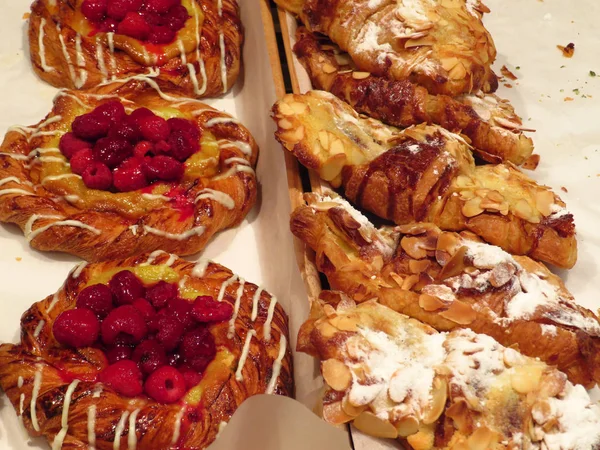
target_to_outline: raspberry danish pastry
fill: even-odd
[[[22,316],[20,345],[0,345],[0,382],[30,435],[46,437],[53,448],[122,448],[145,450],[176,448],[206,448],[241,403],[250,396],[263,393],[285,395],[293,394],[292,361],[289,346],[287,316],[274,297],[215,263],[201,262],[196,265],[161,251],[120,261],[81,265],[74,270],[57,293],[34,305]]]
[[[160,249],[183,255],[193,254],[201,250],[212,236],[220,230],[239,224],[254,205],[257,193],[257,184],[254,171],[258,155],[257,145],[247,129],[234,118],[193,100],[148,89],[146,80],[134,80],[124,85],[119,83],[100,87],[87,92],[61,91],[56,97],[53,110],[44,121],[33,127],[11,127],[0,149],[0,221],[19,224],[29,243],[38,250],[67,252],[91,261],[120,258]]]
[[[84,89],[115,80],[143,75],[150,76],[165,90],[196,98],[217,96],[227,92],[234,84],[240,71],[243,32],[236,0],[34,0],[29,25],[30,52],[34,69],[41,78],[54,86],[75,89]]]

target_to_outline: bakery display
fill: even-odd
[[[469,328],[475,332],[488,335],[507,347],[514,346],[526,355],[540,359],[566,373],[571,381],[591,388],[600,381],[600,321],[596,314],[578,305],[561,280],[543,265],[523,256],[512,256],[497,247],[480,242],[470,233],[443,232],[432,224],[415,223],[396,228],[375,228],[368,219],[340,197],[306,193],[308,204],[295,210],[290,221],[292,233],[317,253],[315,259],[318,270],[325,274],[332,289],[341,290],[358,303],[375,299],[387,307],[428,324],[439,331],[450,331],[460,328]]]
[[[565,268],[572,268],[577,258],[577,244],[573,219],[562,201],[550,188],[540,185],[510,164],[476,166],[469,145],[463,138],[436,125],[420,125],[401,130],[361,116],[347,104],[331,94],[323,91],[311,91],[302,95],[288,95],[274,105],[272,114],[277,125],[276,138],[305,166],[316,171],[321,178],[342,189],[346,197],[355,204],[397,224],[407,224],[415,221],[432,222],[444,230],[453,231],[467,230],[513,254],[524,255]]]
[[[474,1],[456,0],[449,1],[433,0],[388,0],[380,1],[362,0],[325,2],[317,0],[276,0],[277,4],[297,16],[310,31],[326,35],[344,51],[348,53],[360,70],[394,80],[409,80],[423,86],[432,94],[445,94],[453,96],[479,91],[490,92],[497,88],[497,79],[491,68],[496,56],[496,50],[492,38],[481,22],[482,14],[489,10],[478,0]]]
[[[144,75],[152,77],[164,90],[194,98],[219,96],[229,91],[240,73],[243,32],[237,0],[34,0],[29,23],[29,41],[31,58],[34,70],[43,80],[55,86],[73,89],[87,89],[116,80]]]
[[[194,264],[161,251],[124,260],[76,266],[57,293],[33,305],[21,318],[21,343],[0,345],[0,384],[30,435],[45,437],[53,448],[125,448],[142,450],[174,448],[204,448],[210,444],[241,403],[250,396],[262,393],[292,395],[292,363],[289,345],[287,316],[275,297],[217,264],[204,261]]]
[[[407,448],[417,450],[440,449],[545,449],[552,450],[595,449],[600,447],[600,407],[592,401],[582,386],[575,386],[568,381],[564,374],[538,360],[524,356],[514,349],[504,347],[490,337],[467,330],[456,330],[449,333],[438,333],[430,327],[371,301],[356,305],[339,293],[323,292],[326,301],[314,302],[310,318],[300,331],[299,348],[319,358],[326,388],[323,398],[322,416],[332,424],[352,423],[359,430],[378,437],[400,439]]]
[[[18,224],[30,245],[38,250],[70,253],[91,261],[121,258],[159,249],[182,255],[197,253],[220,230],[239,224],[255,204],[257,185],[254,169],[258,155],[258,147],[247,129],[236,119],[195,100],[164,94],[151,78],[99,87],[89,91],[60,91],[56,97],[52,111],[43,121],[32,127],[11,127],[0,149],[0,221]]]
[[[507,161],[520,165],[527,161],[533,150],[533,141],[522,132],[526,129],[510,103],[493,94],[481,92],[461,95],[453,98],[445,95],[433,95],[428,93],[427,89],[406,79],[393,80],[358,70],[351,58],[338,47],[299,26],[296,35],[295,54],[307,71],[314,88],[330,92],[348,103],[358,112],[398,127],[407,127],[423,123],[437,124],[452,132],[461,133],[471,142],[475,154],[486,161],[496,163]]]

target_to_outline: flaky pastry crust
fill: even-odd
[[[524,163],[533,152],[533,141],[521,132],[524,128],[521,121],[508,101],[499,98],[493,94],[465,94],[454,99],[445,95],[432,95],[423,87],[406,80],[392,80],[357,70],[349,55],[340,51],[339,47],[300,26],[297,31],[294,52],[308,72],[314,88],[331,92],[354,107],[356,111],[395,126],[406,127],[423,123],[437,124],[452,132],[461,133],[472,143],[474,153],[486,161],[496,163],[508,161],[518,165]]]
[[[142,78],[125,83],[116,83],[86,91],[60,91],[55,99],[53,110],[44,121],[32,127],[11,127],[0,149],[0,221],[18,224],[31,246],[39,250],[66,252],[90,261],[122,258],[159,249],[182,255],[189,255],[201,250],[216,232],[241,223],[256,201],[257,183],[254,171],[258,156],[258,148],[249,131],[235,119],[198,101],[163,93],[151,79]],[[151,189],[122,193],[88,189],[79,176],[71,173],[69,164],[57,147],[61,135],[68,132],[75,116],[92,111],[99,104],[119,98],[128,110],[145,107],[168,116],[179,116],[194,120],[201,130],[201,150],[186,161],[186,171],[180,184],[155,183]]]
[[[45,81],[57,87],[73,89],[86,89],[118,79],[123,79],[138,75],[151,74],[163,90],[194,98],[218,96],[228,91],[235,83],[241,68],[241,53],[243,41],[243,29],[240,19],[237,0],[182,0],[190,16],[184,28],[179,31],[175,42],[156,50],[157,46],[144,45],[137,39],[113,33],[96,32],[80,11],[82,0],[37,0],[32,4],[29,22],[29,39],[31,59],[35,72]]]
[[[291,219],[291,231],[316,252],[316,267],[326,275],[332,288],[343,291],[355,300],[361,302],[376,298],[382,304],[443,331],[465,328],[491,336],[504,346],[516,346],[526,355],[539,358],[566,373],[571,381],[590,387],[600,381],[600,321],[594,313],[576,304],[560,278],[553,274],[544,266],[524,256],[511,256],[497,247],[474,241],[475,235],[444,232],[432,224],[413,224],[391,229],[385,228],[378,230],[346,201],[340,198],[307,194],[308,206],[300,207],[293,212]]]
[[[7,395],[30,435],[46,437],[50,443],[62,441],[62,448],[88,449],[91,435],[95,437],[95,448],[102,450],[121,448],[148,450],[179,448],[205,448],[215,439],[222,422],[227,422],[241,403],[252,395],[268,393],[293,395],[292,360],[288,344],[288,319],[283,309],[271,295],[233,275],[231,271],[215,263],[202,262],[197,265],[162,252],[122,260],[78,266],[69,276],[60,291],[33,305],[22,317],[20,345],[4,344],[0,347],[0,386]],[[181,294],[193,299],[199,292],[239,307],[233,321],[212,325],[210,329],[217,345],[217,357],[208,367],[200,384],[188,392],[181,402],[176,404],[161,404],[145,397],[125,398],[109,387],[96,382],[97,375],[106,365],[106,359],[99,349],[86,348],[75,351],[60,346],[53,337],[52,326],[59,313],[74,308],[78,293],[88,284],[108,281],[109,276],[122,268],[127,268],[144,277],[150,277],[155,281],[162,279],[179,284]],[[93,408],[95,420],[90,420],[89,410]],[[243,351],[247,340],[249,344],[245,357]],[[252,312],[255,307],[258,313],[253,321]],[[70,404],[64,399],[70,390]],[[63,423],[65,410],[68,418],[67,423]]]
[[[489,11],[480,1],[450,0],[387,0],[381,1],[359,0],[276,0],[277,4],[297,15],[310,31],[325,34],[344,51],[348,52],[360,70],[395,80],[409,80],[425,87],[431,93],[455,96],[464,93],[496,90],[497,79],[490,67],[497,55],[492,38],[481,22],[482,14]]]
[[[577,244],[573,219],[560,198],[547,187],[538,184],[510,164],[476,166],[468,144],[464,139],[438,126],[418,125],[401,131],[373,119],[363,118],[346,103],[325,91],[311,91],[303,95],[288,95],[274,105],[273,116],[278,126],[275,137],[305,166],[318,172],[321,178],[344,190],[345,195],[351,202],[386,219],[402,224],[418,221],[433,222],[444,230],[457,231],[468,230],[513,254],[524,255],[570,269],[577,260]]]
[[[314,302],[310,318],[300,330],[299,349],[320,358],[326,389],[323,399],[323,418],[334,425],[349,422],[362,431],[378,437],[400,439],[407,448],[416,450],[447,449],[459,450],[474,449],[498,450],[503,449],[592,450],[600,448],[600,407],[594,404],[582,386],[575,386],[567,381],[564,374],[536,359],[525,357],[513,349],[504,347],[489,337],[466,330],[457,330],[441,335],[431,328],[374,302],[366,302],[357,306],[338,292],[323,292],[324,301]]]

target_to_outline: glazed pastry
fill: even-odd
[[[464,94],[453,99],[444,95],[430,95],[426,89],[407,80],[392,80],[356,70],[356,66],[347,54],[340,52],[339,48],[327,41],[320,40],[315,34],[309,32],[303,27],[298,27],[297,42],[294,47],[295,53],[309,74],[314,88],[331,92],[354,107],[356,111],[395,126],[406,127],[423,123],[437,124],[452,132],[461,133],[470,140],[477,155],[486,161],[496,163],[507,161],[520,165],[526,161],[533,151],[533,141],[522,133],[523,125],[510,103],[492,94]]]
[[[408,80],[423,86],[432,94],[454,95],[481,91],[490,92],[497,88],[497,79],[490,67],[497,55],[492,38],[481,22],[482,14],[488,10],[480,1],[452,0],[386,0],[382,1],[360,0],[349,1],[295,0],[276,0],[277,4],[297,15],[310,31],[321,33],[327,36],[352,58],[360,70],[395,80]]]
[[[276,298],[217,264],[203,261],[195,265],[163,251],[115,262],[82,264],[75,268],[59,291],[32,306],[21,318],[21,343],[0,345],[0,383],[30,435],[45,437],[53,448],[82,448],[148,450],[175,448],[205,448],[210,444],[241,403],[250,396],[263,393],[289,395],[293,393],[292,362],[289,346],[287,317]]]
[[[121,258],[159,249],[183,255],[193,254],[201,250],[216,232],[240,223],[256,202],[257,186],[254,170],[258,155],[257,145],[247,129],[236,119],[195,100],[164,94],[151,79],[139,79],[126,84],[116,83],[85,92],[61,90],[55,99],[54,108],[44,121],[33,127],[11,127],[0,149],[0,221],[18,224],[28,241],[37,250],[69,252],[90,261]]]
[[[347,198],[360,207],[398,224],[404,224],[416,221],[433,222],[444,230],[457,231],[468,230],[513,254],[525,255],[569,269],[576,263],[577,247],[573,218],[560,198],[547,187],[539,185],[510,164],[475,166],[469,146],[461,137],[438,126],[419,125],[402,131],[375,120],[361,117],[347,104],[330,94],[322,91],[312,91],[303,95],[288,95],[273,106],[273,116],[278,125],[276,136],[283,146],[294,154],[303,165],[318,172],[321,178],[329,182],[335,187],[342,186]]]
[[[195,98],[220,96],[234,85],[240,71],[243,33],[237,0],[134,0],[130,1],[112,0],[34,0],[29,23],[29,41],[31,58],[34,70],[45,81],[55,86],[73,89],[86,89],[115,80],[144,75],[152,77],[164,90]]]
[[[583,387],[571,384],[562,373],[540,361],[522,355],[513,349],[504,347],[490,337],[462,329],[447,333],[438,333],[430,327],[373,302],[356,305],[339,294],[325,292],[326,298],[337,303],[315,302],[311,316],[300,332],[299,348],[321,360],[321,368],[326,385],[323,401],[323,418],[333,424],[352,422],[354,426],[364,432],[378,437],[400,439],[407,448],[416,450],[445,449],[507,449],[591,450],[600,448],[600,406],[593,403]]]
[[[316,267],[326,275],[332,288],[344,292],[360,303],[375,298],[382,304],[443,331],[465,328],[489,335],[505,346],[516,346],[526,355],[538,358],[566,373],[572,382],[591,387],[600,381],[600,321],[594,313],[576,304],[560,278],[553,274],[543,265],[523,256],[512,256],[497,247],[480,242],[470,233],[443,232],[433,224],[412,224],[399,227],[376,229],[368,220],[341,198],[306,194],[309,205],[295,209],[291,219],[291,232],[316,252]]]

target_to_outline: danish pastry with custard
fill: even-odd
[[[227,92],[234,84],[240,71],[243,33],[237,0],[35,0],[32,6],[29,27],[30,54],[34,70],[43,80],[55,86],[73,89],[87,89],[106,82],[144,75],[151,76],[164,90],[195,98],[217,96]]]
[[[194,264],[163,251],[115,262],[82,264],[72,271],[59,291],[32,306],[21,318],[21,343],[0,345],[0,386],[7,395],[31,436],[44,436],[54,448],[124,448],[142,450],[177,448],[206,448],[242,402],[250,396],[263,393],[285,395],[293,394],[292,364],[288,335],[288,318],[276,298],[217,264],[204,261]]]
[[[247,129],[236,119],[192,99],[165,94],[150,78],[98,87],[89,91],[59,91],[53,109],[44,121],[33,127],[11,127],[0,149],[0,221],[19,225],[30,245],[39,250],[71,253],[90,261],[121,258],[159,249],[182,255],[193,254],[202,249],[213,235],[223,229],[239,224],[254,205],[257,193],[257,184],[254,171],[258,155],[257,145]]]

